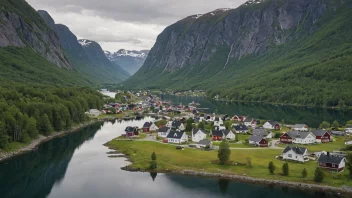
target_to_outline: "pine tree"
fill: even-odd
[[[307,177],[307,171],[305,167],[302,172],[302,177],[305,178]]]
[[[154,151],[151,156],[152,161],[153,160],[156,160],[156,155]]]
[[[224,140],[223,140],[220,145],[219,147],[218,154],[218,158],[220,162],[221,165],[223,165],[227,163],[229,161],[231,152],[228,141]]]
[[[157,168],[156,155],[154,151],[151,156],[150,167],[151,170],[155,170]]]
[[[324,173],[322,169],[319,167],[317,167],[314,174],[314,180],[315,182],[319,182],[319,183],[323,181],[324,177]]]
[[[288,163],[284,163],[282,167],[283,171],[283,175],[286,176],[290,175],[289,174],[289,168]]]
[[[273,174],[274,174],[276,168],[273,162],[271,162],[273,161],[269,162],[268,167],[270,173]]]

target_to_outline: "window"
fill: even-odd
[[[288,154],[288,157],[291,158],[292,158],[292,154]]]
[[[335,168],[337,166],[334,164],[332,164],[332,167]]]

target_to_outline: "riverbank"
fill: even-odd
[[[286,162],[275,159],[275,156],[279,155],[282,151],[271,149],[256,149],[258,150],[243,149],[239,151],[233,150],[230,157],[232,161],[232,165],[220,166],[217,160],[217,151],[205,151],[187,148],[184,150],[176,150],[175,145],[163,144],[155,142],[131,141],[121,141],[113,140],[104,144],[111,149],[119,151],[127,157],[131,163],[129,166],[122,168],[123,170],[132,171],[148,172],[151,153],[154,151],[157,156],[157,160],[158,168],[155,172],[166,173],[175,173],[189,175],[221,178],[235,180],[242,180],[249,183],[256,183],[278,185],[286,187],[291,187],[303,189],[311,189],[337,192],[352,195],[352,188],[343,186],[352,186],[352,181],[348,179],[348,170],[340,174],[325,172],[324,182],[318,184],[313,181],[314,173],[316,166],[316,162],[312,161],[303,164],[294,162],[289,162],[289,176],[283,176],[281,172],[281,167]],[[276,167],[276,172],[272,176],[269,172],[267,166],[270,161],[273,161]],[[302,178],[302,171],[305,167],[308,173],[307,178]],[[247,166],[248,160],[251,160],[252,166]]]
[[[11,158],[36,149],[40,144],[44,143],[53,139],[67,135],[78,131],[81,129],[96,123],[106,121],[111,121],[116,119],[109,119],[111,120],[103,119],[92,119],[92,120],[74,127],[68,130],[57,132],[52,133],[51,135],[47,136],[40,135],[39,138],[32,141],[29,144],[19,148],[14,151],[7,152],[5,151],[0,151],[0,162],[7,160]]]

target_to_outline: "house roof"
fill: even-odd
[[[219,117],[215,117],[215,121],[220,121],[220,118]]]
[[[326,133],[328,132],[325,130],[316,130],[311,132],[316,136],[322,136]]]
[[[261,137],[269,135],[268,134],[268,132],[264,129],[255,129],[252,131],[252,135],[255,136],[261,136]]]
[[[256,142],[260,142],[263,138],[262,136],[251,136],[249,140],[252,141]]]
[[[342,160],[346,159],[344,158],[346,157],[335,156],[331,155],[327,155],[322,153],[319,158],[318,161],[320,163],[325,163],[340,164]]]
[[[206,139],[202,140],[201,140],[197,143],[203,145],[207,146],[205,145],[210,145],[211,143],[211,141]]]
[[[177,127],[181,126],[182,122],[180,121],[173,121],[172,123],[172,127]]]
[[[303,128],[308,125],[305,124],[296,124],[295,123],[294,128]]]
[[[283,153],[286,153],[290,151],[291,150],[297,154],[303,155],[307,150],[306,148],[300,147],[292,147],[288,146],[284,149]]]
[[[271,124],[269,125],[275,126],[276,124],[280,124],[276,121],[269,121],[267,122]]]
[[[213,136],[224,136],[224,135],[223,131],[217,130],[213,130],[212,133]]]
[[[231,132],[233,131],[227,130],[222,130],[222,131],[226,137],[230,132]]]
[[[143,128],[147,128],[151,127],[153,123],[151,122],[145,122],[143,126]]]
[[[125,132],[134,132],[134,131],[136,127],[133,127],[129,126],[125,128]]]
[[[248,127],[246,125],[240,124],[241,125],[234,126],[233,129],[235,129],[237,131],[248,131]]]
[[[166,131],[170,130],[170,128],[165,126],[160,128],[159,127],[158,132],[168,132]]]
[[[243,121],[246,122],[252,122],[253,118],[248,117]]]
[[[183,131],[175,130],[174,130],[170,131],[170,132],[167,136],[167,138],[174,139],[181,139],[185,132]]]
[[[292,138],[300,138],[305,139],[309,134],[313,134],[310,132],[306,132],[294,131],[290,131],[286,133]]]
[[[194,135],[199,131],[200,131],[205,134],[205,131],[201,129],[197,129],[196,128],[192,129],[192,134]]]

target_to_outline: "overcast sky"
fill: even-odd
[[[236,8],[247,0],[27,0],[28,3],[37,10],[47,10],[56,22],[68,26],[77,37],[96,41],[101,45],[104,50],[115,51],[119,49],[138,50],[149,49],[154,45],[157,35],[161,33],[164,28],[188,16],[195,14],[201,14],[209,12],[219,8]]]

